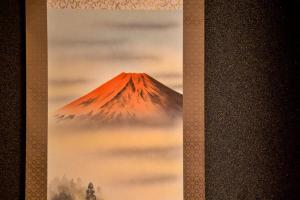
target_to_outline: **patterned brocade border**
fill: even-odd
[[[48,91],[47,62],[47,9],[46,2],[42,0],[26,0],[26,171],[25,200],[47,200],[47,121]]]
[[[118,10],[116,9],[124,10],[128,9],[129,10],[145,10],[143,9],[152,10],[163,10],[182,9],[183,2],[182,1],[184,0],[48,0],[48,6],[51,8],[58,8],[62,9],[66,8],[77,9],[105,9]]]
[[[47,200],[47,104],[48,96],[47,91],[48,87],[47,66],[47,0],[32,0],[26,0],[26,74],[27,78],[26,87],[27,91],[26,98],[26,129],[27,133],[26,144],[26,200]],[[204,146],[204,0],[184,0],[184,24],[183,53],[184,75],[183,79],[184,83],[184,125],[183,129],[184,135],[184,200],[205,200],[205,179]],[[119,4],[119,9],[133,9],[128,5],[140,5],[134,9],[143,9],[142,5],[147,5],[138,2],[150,2],[149,0],[144,1],[140,0],[132,0],[135,4]],[[165,8],[161,7],[157,9],[164,9],[173,4],[169,2],[177,2],[182,6],[182,1],[153,0],[152,2],[168,2]],[[98,2],[101,0],[65,0],[65,2]],[[64,2],[61,0],[48,0],[54,8],[55,2]],[[156,9],[157,3],[146,8]],[[112,4],[111,9],[117,9],[116,4]],[[113,0],[107,0],[104,2],[117,2]]]
[[[183,118],[184,152],[184,200],[205,200],[205,164],[204,133],[204,0],[185,0],[183,8],[184,10],[183,47],[183,61],[184,65],[183,70],[184,74],[183,81],[183,106],[184,114]]]

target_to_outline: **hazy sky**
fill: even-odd
[[[48,60],[49,82],[49,109],[55,109],[83,95],[122,72],[137,72],[146,73],[152,76],[162,83],[179,92],[182,94],[182,11],[113,11],[91,10],[53,9],[49,8],[48,13]]]
[[[94,89],[122,72],[137,72],[146,73],[178,92],[182,93],[182,10],[174,11],[117,11],[52,9],[48,9],[48,40],[49,116],[53,117],[51,112]],[[48,182],[57,177],[82,178],[85,185],[90,181],[101,188],[105,199],[114,200],[130,200],[134,199],[153,200],[163,200],[167,199],[183,200],[182,121],[176,126],[165,128],[160,127],[107,130],[93,130],[96,132],[85,130],[61,129],[48,125]]]

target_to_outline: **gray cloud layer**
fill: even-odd
[[[176,79],[174,78],[179,78],[181,79],[183,75],[182,74],[182,73],[171,72],[167,73],[162,72],[162,73],[153,74],[154,77],[166,79],[164,78],[172,78]]]
[[[70,96],[72,95],[67,95],[65,96],[59,96],[49,97],[48,101],[54,103],[66,103],[66,102],[74,100],[77,96],[75,95]]]
[[[85,79],[53,79],[48,81],[49,83],[49,84],[57,86],[64,86],[68,85],[69,87],[69,85],[80,84],[89,82],[89,80]]]
[[[124,181],[121,183],[128,185],[140,185],[155,184],[165,182],[172,182],[177,180],[178,178],[178,176],[177,175],[169,174],[164,174],[160,175],[156,175],[145,177],[138,177],[130,179],[131,180]]]
[[[109,23],[101,24],[101,26],[108,28],[120,29],[127,30],[165,30],[175,28],[179,26],[179,24],[175,22],[128,22],[130,23],[122,22],[113,22]]]
[[[157,56],[158,55],[146,54],[147,53],[142,54],[136,53],[132,53],[128,51],[126,52],[115,52],[105,55],[107,56],[102,56],[103,59],[113,60],[126,61],[133,61],[131,60],[140,61],[146,61],[144,60],[151,61],[156,61],[161,60],[161,57]]]
[[[78,39],[66,38],[62,39],[55,38],[51,39],[50,44],[58,47],[72,47],[77,46],[81,47],[88,46],[88,47],[93,46],[97,46],[95,47],[102,46],[116,46],[125,44],[130,41],[129,40],[124,38],[118,38],[112,39],[114,38],[108,39],[97,39],[99,40],[93,39]]]
[[[91,61],[107,61],[111,62],[122,61],[126,62],[137,61],[161,61],[162,59],[161,55],[157,55],[150,53],[141,53],[126,51],[111,51],[108,53],[103,53],[105,54],[100,53],[84,54],[76,55],[67,53],[69,54],[63,55],[66,57],[70,57],[70,59],[75,60],[73,59],[79,60],[83,60],[83,59]],[[62,67],[67,66],[65,67],[70,67],[73,65],[65,65]]]
[[[140,157],[145,157],[150,158],[148,157],[155,158],[160,158],[167,159],[176,158],[180,155],[180,151],[183,149],[179,146],[170,146],[166,147],[157,147],[141,148],[137,148],[119,149],[115,149],[105,153],[108,154],[106,155],[113,156]]]

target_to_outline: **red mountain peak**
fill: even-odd
[[[182,108],[182,95],[171,89],[144,73],[124,73],[124,72],[100,86],[94,90],[58,110],[56,117],[60,119],[73,119],[90,120],[103,123],[118,122],[134,122],[153,123],[174,120],[177,116],[181,116]]]

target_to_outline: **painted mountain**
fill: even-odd
[[[169,88],[145,73],[122,73],[89,93],[66,105],[57,111],[55,117],[61,121],[69,121],[92,122],[100,125],[115,124],[146,124],[150,125],[157,124],[169,124],[178,118],[182,116],[182,111],[183,95]]]

